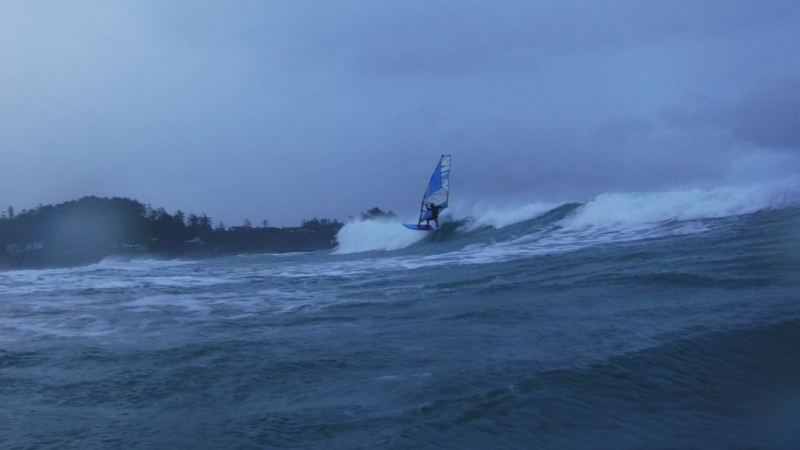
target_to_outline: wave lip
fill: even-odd
[[[800,177],[796,175],[771,182],[732,187],[722,187],[704,190],[700,189],[678,190],[658,192],[609,193],[599,195],[579,209],[573,216],[564,221],[565,227],[575,229],[590,227],[606,227],[639,225],[673,220],[682,221],[727,217],[753,213],[760,210],[781,208],[800,204]]]
[[[337,235],[338,247],[334,250],[333,254],[344,254],[359,253],[371,251],[388,251],[401,249],[420,241],[425,237],[426,233],[418,232],[404,228],[399,220],[393,219],[368,219],[366,220],[357,220],[346,224]]]
[[[485,226],[489,226],[498,229],[536,218],[561,206],[556,203],[535,202],[518,205],[483,205],[479,204],[472,207],[472,229]]]

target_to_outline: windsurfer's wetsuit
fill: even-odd
[[[431,217],[426,219],[426,225],[430,226],[429,225],[430,220],[434,220],[437,228],[439,227],[438,218],[439,213],[439,209],[437,205],[431,203],[426,206],[427,210],[431,212]]]

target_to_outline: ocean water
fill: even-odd
[[[403,229],[396,220],[348,223],[339,235],[340,246],[332,252],[277,255],[241,255],[199,261],[109,260],[82,268],[0,272],[0,449],[160,448],[800,448],[800,197],[796,178],[778,183],[734,188],[602,195],[585,204],[530,204],[460,215],[455,207],[437,232],[421,233]]]

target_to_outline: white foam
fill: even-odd
[[[193,275],[180,275],[164,276],[148,277],[147,280],[154,285],[162,286],[177,287],[210,286],[231,283],[230,279],[197,274]]]
[[[87,266],[89,268],[124,270],[139,271],[164,268],[181,266],[191,264],[197,262],[192,260],[172,259],[161,259],[141,258],[127,259],[123,257],[112,255],[93,265]]]
[[[198,296],[176,295],[172,294],[170,295],[153,295],[145,296],[123,302],[119,304],[119,306],[141,311],[161,310],[165,308],[181,308],[188,311],[206,313],[211,310],[210,304],[213,302]]]
[[[338,247],[333,253],[338,254],[346,254],[380,250],[395,250],[404,248],[424,238],[426,234],[405,228],[399,220],[387,219],[372,219],[368,220],[359,220],[348,223],[337,234]]]
[[[774,181],[735,187],[723,187],[711,189],[696,189],[659,192],[616,193],[599,195],[594,199],[577,210],[575,214],[564,220],[564,225],[569,228],[602,227],[625,227],[662,222],[672,220],[682,221],[724,217],[752,213],[763,209],[780,208],[800,203],[800,176],[795,175]]]
[[[490,226],[496,228],[502,228],[517,223],[535,218],[559,206],[558,203],[534,202],[520,205],[486,205],[478,204],[471,207],[472,229],[482,226]]]

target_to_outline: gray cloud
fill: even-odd
[[[243,1],[232,4],[193,1],[116,3],[83,1],[66,3],[11,2],[0,19],[0,62],[0,154],[6,174],[0,178],[0,204],[14,203],[18,208],[90,194],[131,196],[158,205],[206,212],[229,223],[266,218],[275,223],[294,223],[313,214],[345,218],[375,204],[412,213],[424,181],[439,153],[454,153],[454,188],[462,199],[580,200],[607,190],[648,189],[736,181],[746,166],[757,167],[761,177],[797,170],[795,156],[772,156],[780,148],[797,148],[796,119],[800,5],[792,1],[616,2],[602,5],[587,1],[545,3],[456,1],[368,2]]]
[[[793,77],[767,83],[761,82],[748,91],[733,113],[733,133],[737,137],[755,144],[769,147],[788,148],[800,151],[800,74]]]
[[[736,99],[724,101],[701,98],[693,102],[665,107],[661,110],[659,117],[672,126],[696,133],[711,130],[728,133],[732,139],[760,148],[783,149],[800,149],[800,74],[775,79],[758,81],[744,90]]]

